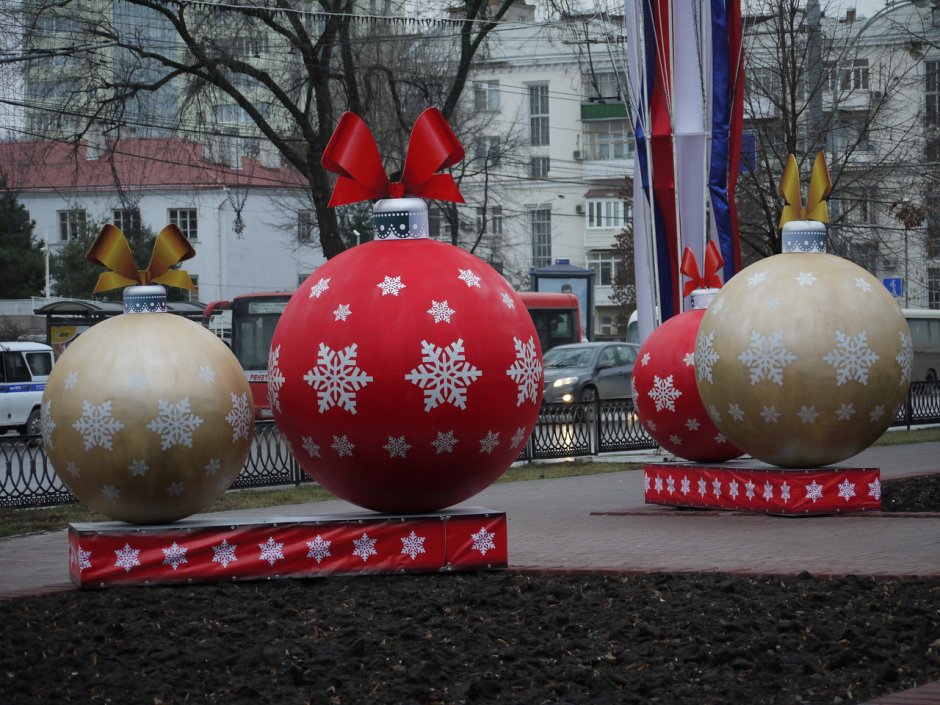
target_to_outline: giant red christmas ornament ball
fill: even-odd
[[[739,456],[742,452],[729,441],[710,419],[699,394],[696,382],[694,356],[696,337],[706,309],[702,308],[682,313],[671,318],[653,332],[641,346],[633,372],[634,398],[640,422],[652,438],[665,450],[684,459],[700,462],[722,462]]]
[[[388,512],[431,511],[457,503],[488,487],[517,459],[536,422],[542,390],[541,352],[532,320],[522,302],[500,274],[466,250],[429,239],[391,239],[426,228],[426,208],[420,199],[391,199],[377,203],[376,235],[390,239],[368,242],[336,256],[312,274],[291,299],[274,334],[269,363],[269,391],[274,417],[302,467],[324,487],[344,499],[370,509]]]

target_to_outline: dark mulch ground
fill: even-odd
[[[73,592],[0,601],[0,703],[143,703],[150,705],[185,703],[511,703],[668,703],[672,705],[794,703],[849,704],[940,679],[940,581],[877,580],[858,577],[821,580],[805,574],[794,578],[747,578],[722,575],[523,575],[491,574],[364,577]],[[885,509],[940,511],[940,479],[887,482],[884,487]]]

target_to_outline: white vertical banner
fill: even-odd
[[[708,136],[710,124],[710,2],[706,0],[672,0],[673,52],[673,69],[672,116],[674,130],[677,208],[679,227],[679,257],[686,246],[692,250],[700,266],[703,262],[709,229],[706,207],[708,199]]]

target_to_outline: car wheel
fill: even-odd
[[[926,374],[926,382],[937,382],[937,372],[933,369],[929,369]]]
[[[41,422],[40,410],[37,408],[32,410],[24,427],[24,435],[40,435],[42,427]]]
[[[583,389],[580,395],[579,400],[581,402],[594,402],[597,397],[596,389],[592,387],[588,386]]]

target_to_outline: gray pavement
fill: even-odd
[[[531,570],[647,572],[652,571],[688,572],[717,571],[744,574],[793,574],[805,571],[818,575],[922,576],[940,579],[940,514],[877,513],[789,518],[722,511],[689,511],[644,504],[642,471],[626,471],[592,476],[496,484],[463,504],[507,512],[510,569]],[[74,589],[68,578],[66,535],[64,531],[0,540],[0,597]],[[854,467],[881,467],[882,480],[940,472],[940,442],[910,445],[873,447],[839,465]],[[297,517],[358,511],[354,506],[340,500],[317,503],[221,513],[234,519]],[[646,454],[624,454],[599,458],[611,462],[662,462],[665,457]]]

